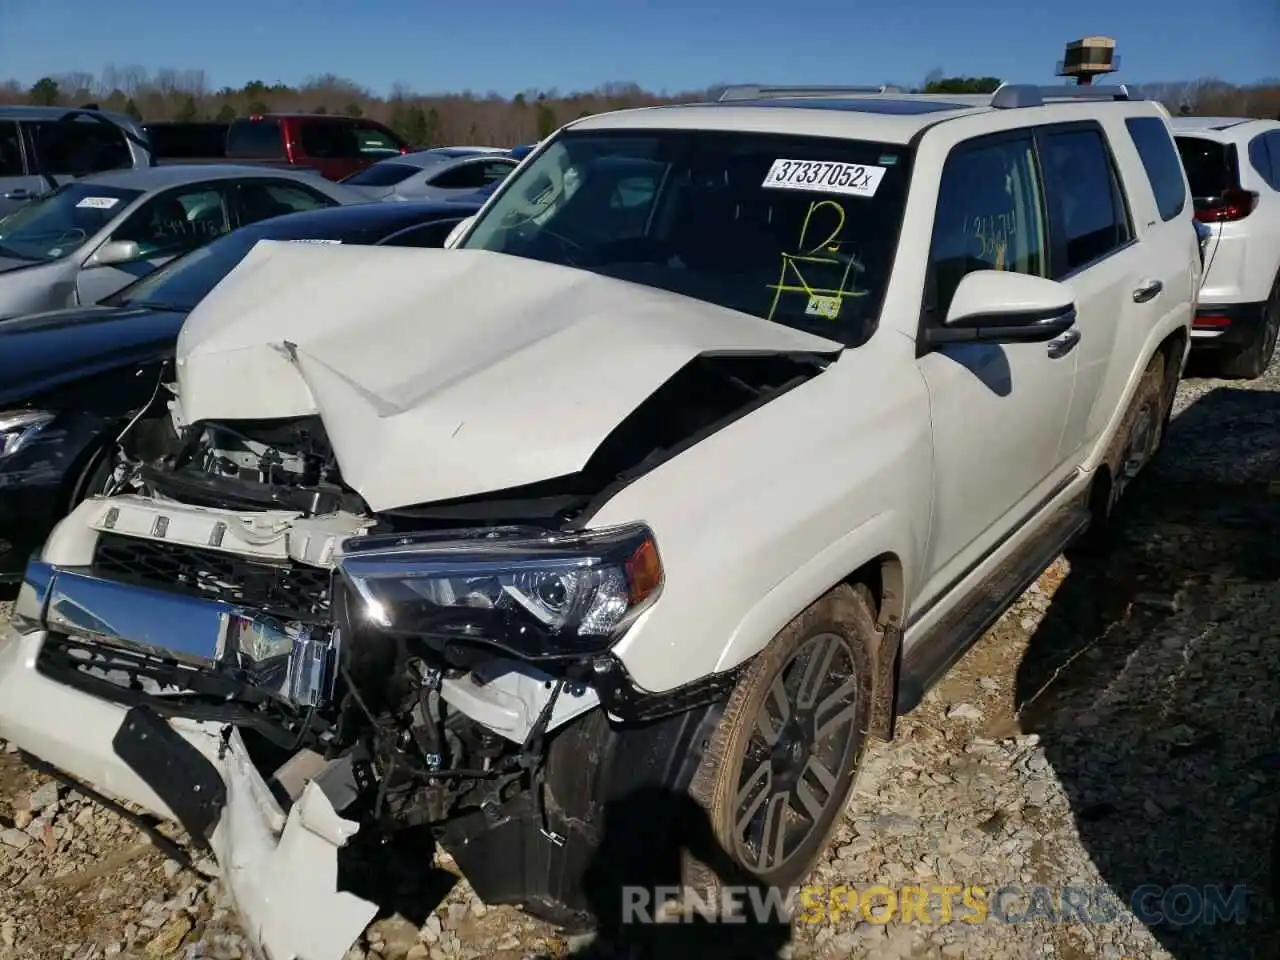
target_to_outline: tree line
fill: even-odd
[[[569,92],[532,88],[509,97],[493,92],[422,93],[398,83],[384,96],[354,81],[328,73],[313,77],[296,86],[252,80],[241,87],[212,88],[204,70],[161,69],[153,73],[141,67],[108,66],[98,76],[84,71],[44,77],[27,87],[13,80],[0,82],[0,103],[79,107],[91,103],[147,121],[229,121],[259,113],[299,112],[367,117],[386,123],[415,145],[480,144],[508,146],[540,140],[568,121],[596,113],[620,109],[716,98],[722,87],[672,93],[648,91],[633,83],[611,82],[589,91]],[[1280,117],[1280,79],[1240,87],[1209,78],[1196,81],[1142,85],[1145,91],[1166,103],[1173,111],[1206,115]],[[935,69],[921,83],[902,87],[918,92],[977,93],[993,91],[1001,81],[991,77],[949,77]]]

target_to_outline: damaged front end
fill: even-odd
[[[0,706],[0,732],[60,768],[181,822],[196,842],[212,846],[254,938],[272,958],[338,959],[374,915],[374,904],[348,890],[346,860],[401,848],[400,838],[426,836],[442,844],[486,903],[514,903],[554,923],[584,927],[616,905],[595,900],[601,850],[614,860],[652,857],[680,803],[735,675],[714,676],[656,696],[637,689],[611,648],[662,594],[665,572],[659,543],[644,523],[592,530],[589,517],[611,494],[687,446],[822,371],[826,361],[809,357],[698,358],[616,428],[582,472],[515,490],[376,513],[345,483],[320,418],[183,424],[166,416],[141,415],[123,438],[108,494],[87,500],[60,526],[30,569],[16,609],[20,635],[0,648],[0,696],[21,664],[46,686],[23,686],[31,710],[73,691],[89,695],[99,732],[74,747]],[[313,914],[324,915],[323,935],[303,931]]]

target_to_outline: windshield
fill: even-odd
[[[909,165],[906,147],[856,141],[743,133],[671,130],[616,133],[569,132],[511,176],[459,247],[500,252],[578,268],[674,292],[848,343],[861,342],[873,329],[889,276],[903,211]]]
[[[64,185],[20,208],[0,221],[0,256],[33,261],[56,260],[70,255],[101,230],[143,193],[139,191],[92,184],[80,181]]]
[[[422,168],[400,163],[388,162],[377,162],[343,179],[342,183],[360,186],[383,187],[393,186],[422,171]]]

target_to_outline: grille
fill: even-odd
[[[114,534],[101,534],[97,543],[91,569],[96,577],[237,604],[281,619],[311,622],[327,621],[331,602],[331,577],[329,571],[290,562],[278,564],[255,561],[218,551],[171,543],[157,542]]]

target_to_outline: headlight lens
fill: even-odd
[[[513,528],[393,537],[361,537],[347,542],[337,568],[357,599],[352,613],[372,625],[395,634],[488,642],[525,657],[560,657],[605,648],[645,609],[656,600],[663,582],[662,564],[651,532],[643,524],[567,535]]]
[[[15,454],[27,444],[40,430],[55,418],[55,414],[48,412],[34,410],[0,411],[0,460]]]

